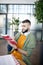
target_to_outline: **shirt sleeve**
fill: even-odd
[[[32,52],[36,45],[35,37],[32,35],[30,38],[28,43],[26,47],[27,48],[28,56],[31,56],[32,54]]]
[[[26,43],[26,45],[24,49],[26,52],[27,50],[28,55],[26,56],[30,57],[32,54],[32,52],[36,45],[36,43],[34,35],[31,35],[29,39]]]

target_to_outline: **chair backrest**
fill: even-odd
[[[7,48],[8,44],[7,41],[3,40],[5,39],[0,39],[0,55],[4,55],[8,54],[8,49]]]
[[[30,58],[30,60],[32,64],[33,65],[39,65],[40,61],[40,50],[41,42],[37,41],[36,43],[38,44],[36,46],[33,50],[33,52]]]

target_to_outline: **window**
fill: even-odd
[[[4,15],[0,15],[0,34],[5,34],[5,26],[6,16]]]
[[[6,13],[7,12],[6,9],[6,5],[0,5],[0,13]]]

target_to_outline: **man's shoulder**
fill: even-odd
[[[33,36],[35,35],[31,32],[27,35],[29,36]]]
[[[35,36],[31,31],[29,35],[28,33],[28,38],[33,39],[35,39]]]

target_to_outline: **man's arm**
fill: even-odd
[[[12,48],[11,52],[15,49],[16,49],[21,53],[25,55],[27,55],[27,52],[19,48],[17,48],[17,46],[13,44],[10,44],[9,41],[7,41],[9,45],[13,47],[13,50]],[[13,40],[17,38],[20,37],[18,35],[18,33],[14,38]],[[6,35],[1,34],[2,39],[3,37],[4,36],[8,36]],[[17,37],[17,36],[18,36],[18,37]]]
[[[23,50],[19,48],[17,48],[18,52],[20,52],[22,54],[27,56],[28,54],[28,52]]]
[[[16,49],[17,48],[16,43],[18,42],[14,41],[15,40],[8,35],[5,35],[1,34],[0,36],[6,40],[10,46],[11,46]]]

